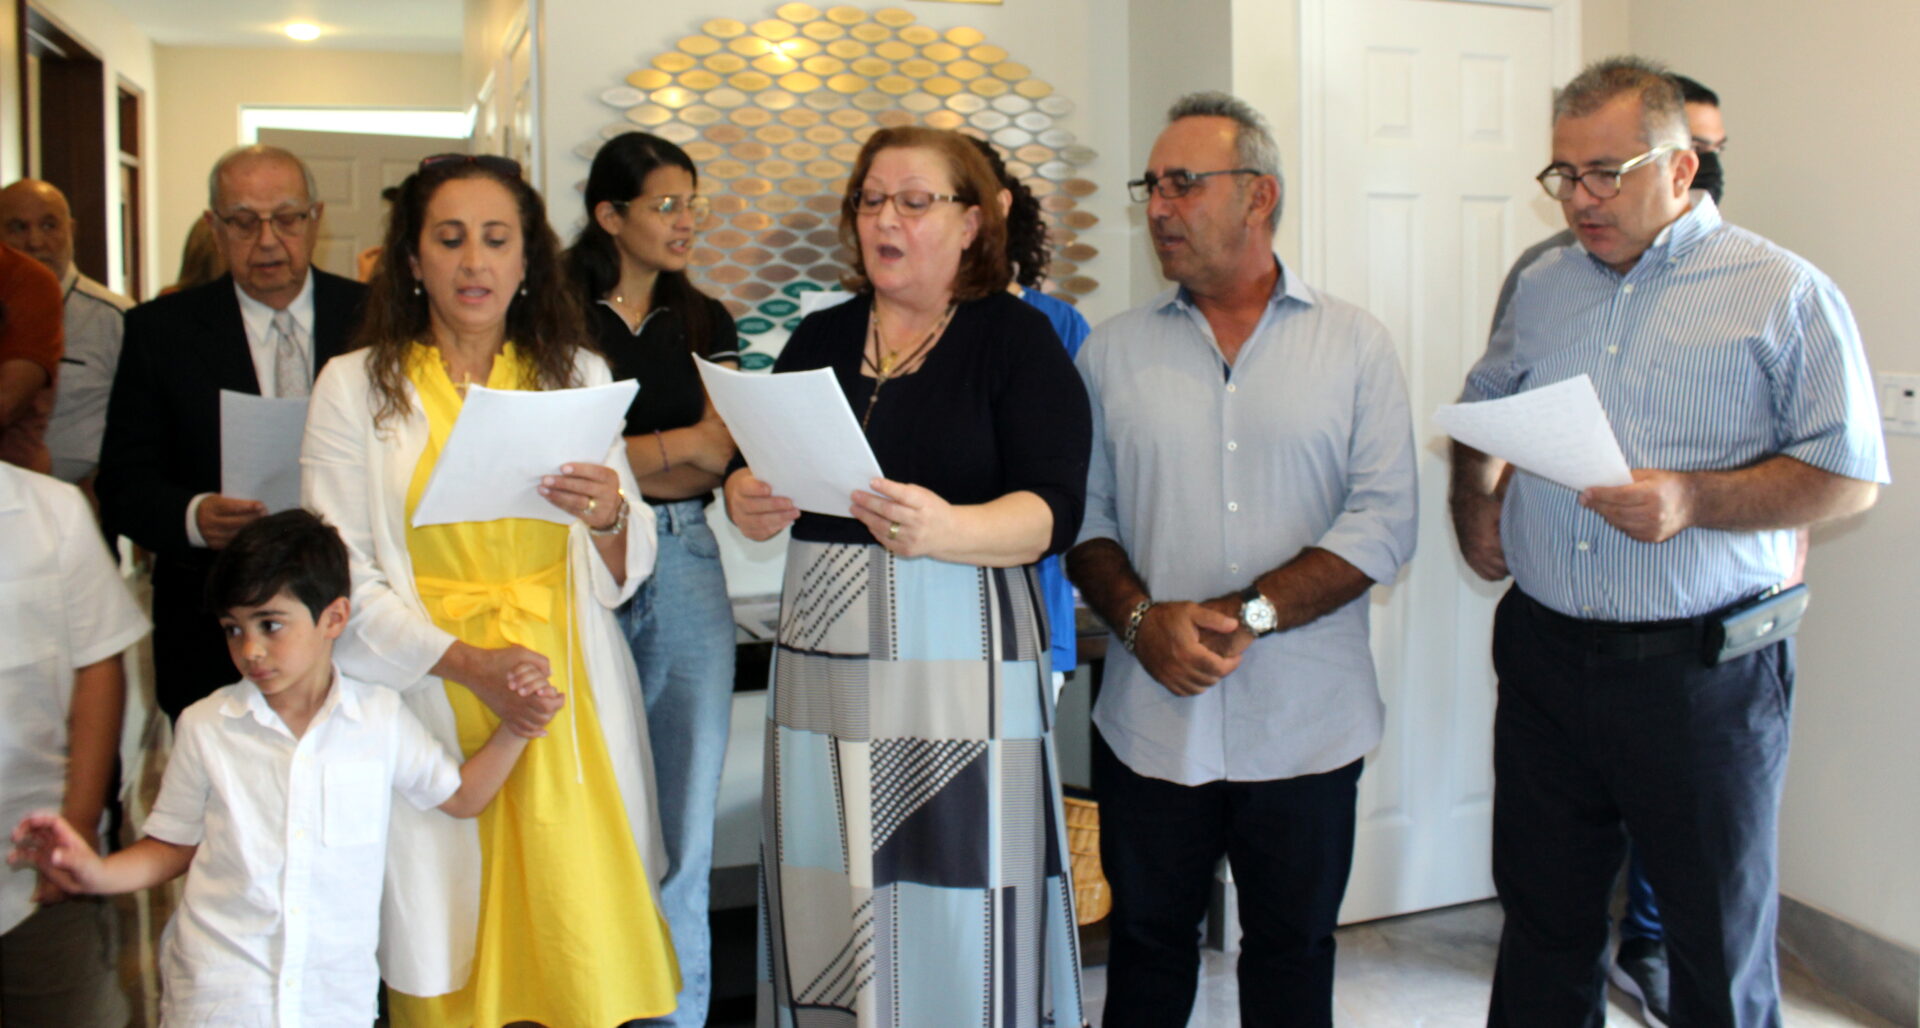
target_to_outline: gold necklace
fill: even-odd
[[[921,358],[941,336],[957,310],[957,303],[951,303],[942,316],[918,346],[902,360],[899,350],[886,348],[880,333],[877,302],[870,315],[869,330],[872,353],[863,355],[863,361],[866,367],[874,372],[874,386],[861,421],[863,432],[867,427],[882,388],[894,375],[897,369],[909,367]]]

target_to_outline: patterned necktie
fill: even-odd
[[[275,311],[271,326],[271,332],[275,339],[274,356],[274,375],[276,395],[281,398],[305,397],[310,393],[309,359],[301,339],[300,327],[288,310]]]

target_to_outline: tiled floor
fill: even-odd
[[[1338,933],[1339,951],[1336,964],[1335,1023],[1340,1028],[1464,1028],[1483,1025],[1500,925],[1500,910],[1490,901],[1347,927]],[[1843,1026],[1891,1027],[1888,1023],[1856,1009],[1793,967],[1783,967],[1785,998],[1784,1022],[1788,1028],[1839,1028]],[[1202,982],[1190,1024],[1192,1028],[1229,1028],[1240,1024],[1233,956],[1210,950],[1204,953]],[[1093,1023],[1098,1024],[1106,989],[1106,968],[1088,968],[1083,977]],[[1614,992],[1606,1024],[1623,1028],[1642,1024],[1624,996]]]

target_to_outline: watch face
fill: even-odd
[[[1277,624],[1277,614],[1271,602],[1263,596],[1244,602],[1241,611],[1241,619],[1256,636],[1273,631]]]

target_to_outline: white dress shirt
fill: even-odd
[[[59,809],[63,801],[68,754],[68,725],[75,670],[117,655],[146,634],[150,626],[122,581],[102,539],[88,503],[76,488],[0,461],[0,830],[8,831],[30,812]],[[10,931],[33,911],[34,869],[0,869],[0,935]]]
[[[1120,543],[1156,600],[1202,600],[1234,592],[1310,547],[1328,550],[1379,583],[1391,583],[1415,549],[1415,454],[1408,400],[1395,350],[1385,328],[1365,311],[1311,288],[1284,267],[1260,321],[1227,368],[1205,317],[1179,289],[1099,325],[1076,358],[1093,406],[1094,438],[1080,541],[1104,537]],[[1218,780],[1265,781],[1333,771],[1361,757],[1378,742],[1384,722],[1369,645],[1369,599],[1365,594],[1317,621],[1253,641],[1237,670],[1198,696],[1175,697],[1119,645],[1108,646],[1105,685],[1092,717],[1116,756],[1138,774],[1191,786]]]
[[[261,397],[276,398],[276,343],[271,328],[276,309],[249,296],[236,283],[234,288]],[[307,345],[306,359],[311,362],[315,313],[314,302],[314,275],[309,273],[301,290],[286,308],[300,329]],[[204,548],[207,544],[198,526],[197,513],[200,505],[210,493],[195,495],[186,510],[186,532],[190,545]]]
[[[108,400],[122,345],[124,313],[134,302],[79,273],[71,263],[65,279],[63,317],[65,341],[57,383],[55,405],[45,438],[52,458],[54,476],[75,483],[97,468]]]
[[[168,926],[162,943],[163,1024],[266,1027],[371,1025],[376,1015],[377,947],[392,796],[396,791],[416,809],[428,811],[450,798],[461,784],[459,765],[391,690],[356,682],[335,670],[332,691],[303,736],[296,740],[250,680],[224,687],[183,711],[158,799],[143,831],[161,841],[199,847],[188,872],[181,906]]]

